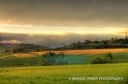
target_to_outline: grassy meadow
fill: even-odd
[[[117,64],[98,64],[90,65],[92,64],[82,65],[73,65],[55,66],[40,66],[34,67],[36,66],[30,67],[26,67],[4,68],[0,68],[0,84],[128,84],[128,64],[126,63],[121,63]],[[123,77],[123,80],[92,80],[87,78],[90,77]],[[75,80],[71,79],[74,77],[83,77],[87,79],[85,80]]]
[[[117,52],[117,49],[111,51],[114,58],[118,61],[117,63],[103,64],[90,64],[90,60],[96,56],[102,56],[106,54],[110,50],[106,50],[106,52],[103,52],[103,50],[99,51],[89,50],[86,54],[85,52],[80,54],[81,51],[75,52],[78,54],[72,54],[73,52],[71,49],[70,54],[64,54],[64,59],[67,63],[66,65],[62,65],[46,66],[42,66],[42,56],[40,53],[36,52],[35,53],[31,52],[31,54],[29,53],[8,54],[0,54],[0,84],[128,84],[128,54],[127,49],[122,50],[121,48],[120,52]],[[120,80],[107,80],[91,79],[91,77],[121,77],[124,79]],[[92,53],[89,51],[93,51]]]
[[[41,66],[43,63],[42,55],[40,55],[26,56],[27,57],[23,56],[24,57],[20,56],[21,57],[14,55],[16,54],[10,54],[4,55],[6,54],[1,54],[0,57],[0,67],[8,67],[23,66]],[[97,56],[102,56],[106,54],[106,53],[102,54],[74,54],[70,55],[72,54],[66,55],[65,53],[64,58],[64,59],[67,63],[67,65],[78,64],[90,64],[91,59],[96,57]],[[114,58],[116,59],[118,63],[128,63],[128,53],[112,53]]]

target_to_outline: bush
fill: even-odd
[[[107,58],[99,57],[95,57],[97,58],[93,58],[91,61],[91,64],[103,64],[108,63],[108,59]]]
[[[93,58],[91,61],[91,64],[99,64],[112,63],[117,63],[117,62],[113,56],[112,53],[108,52],[110,53],[108,53],[105,55]]]
[[[56,64],[55,60],[56,62],[56,57],[55,53],[49,51],[49,52],[45,54],[41,57],[43,57],[43,62],[44,64],[42,65],[55,65]]]
[[[62,52],[58,53],[60,54],[56,54],[54,53],[49,51],[49,52],[42,56],[43,60],[43,65],[58,65],[67,64],[67,63],[64,59],[64,53]]]
[[[112,63],[114,62],[114,58],[111,52],[110,52],[106,54],[106,56],[111,64]]]

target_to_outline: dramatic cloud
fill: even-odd
[[[83,41],[86,39],[93,39],[91,40],[100,39],[98,40],[104,39],[108,39],[112,37],[125,35],[128,30],[128,0],[0,0],[0,32],[3,33],[21,33],[17,35],[9,34],[3,34],[3,42],[17,42],[31,43],[52,46],[50,47],[60,46],[71,43],[78,40]],[[33,34],[41,34],[37,36]],[[26,35],[19,35],[21,34],[25,33],[24,34]]]
[[[71,25],[84,26],[92,26],[94,27],[99,26],[97,27],[105,26],[128,27],[127,22],[128,24],[128,0],[0,0],[0,21],[1,23],[16,24],[21,24],[40,25],[66,25],[73,26]]]

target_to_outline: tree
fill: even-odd
[[[44,65],[55,65],[56,63],[56,57],[55,53],[54,53],[50,51],[49,52],[43,55],[43,59],[44,63],[43,61]]]
[[[110,52],[105,55],[94,57],[91,61],[92,64],[101,64],[110,63],[114,63],[115,62],[116,63],[117,62],[114,58],[111,52]]]
[[[106,54],[107,59],[108,57],[109,62],[112,62],[110,63],[114,62],[114,58],[111,52],[110,52]]]
[[[66,64],[65,60],[64,59],[64,53],[62,52],[61,51],[58,55],[57,64]]]
[[[43,55],[42,57],[43,61],[43,65],[58,65],[67,64],[67,63],[64,59],[64,54],[65,53],[61,52],[58,54],[52,53],[54,52],[49,51],[49,52]]]

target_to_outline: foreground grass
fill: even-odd
[[[44,66],[28,67],[24,67],[4,68],[0,68],[0,84],[128,84],[128,63],[122,63],[120,64],[105,64],[93,65],[89,64],[87,65],[73,65],[55,66]],[[123,77],[125,78],[121,81],[118,80],[114,81],[116,80],[109,81],[111,80],[106,81],[92,80],[69,80],[69,77],[98,77],[96,76],[100,77],[104,77],[108,76],[113,77]]]

